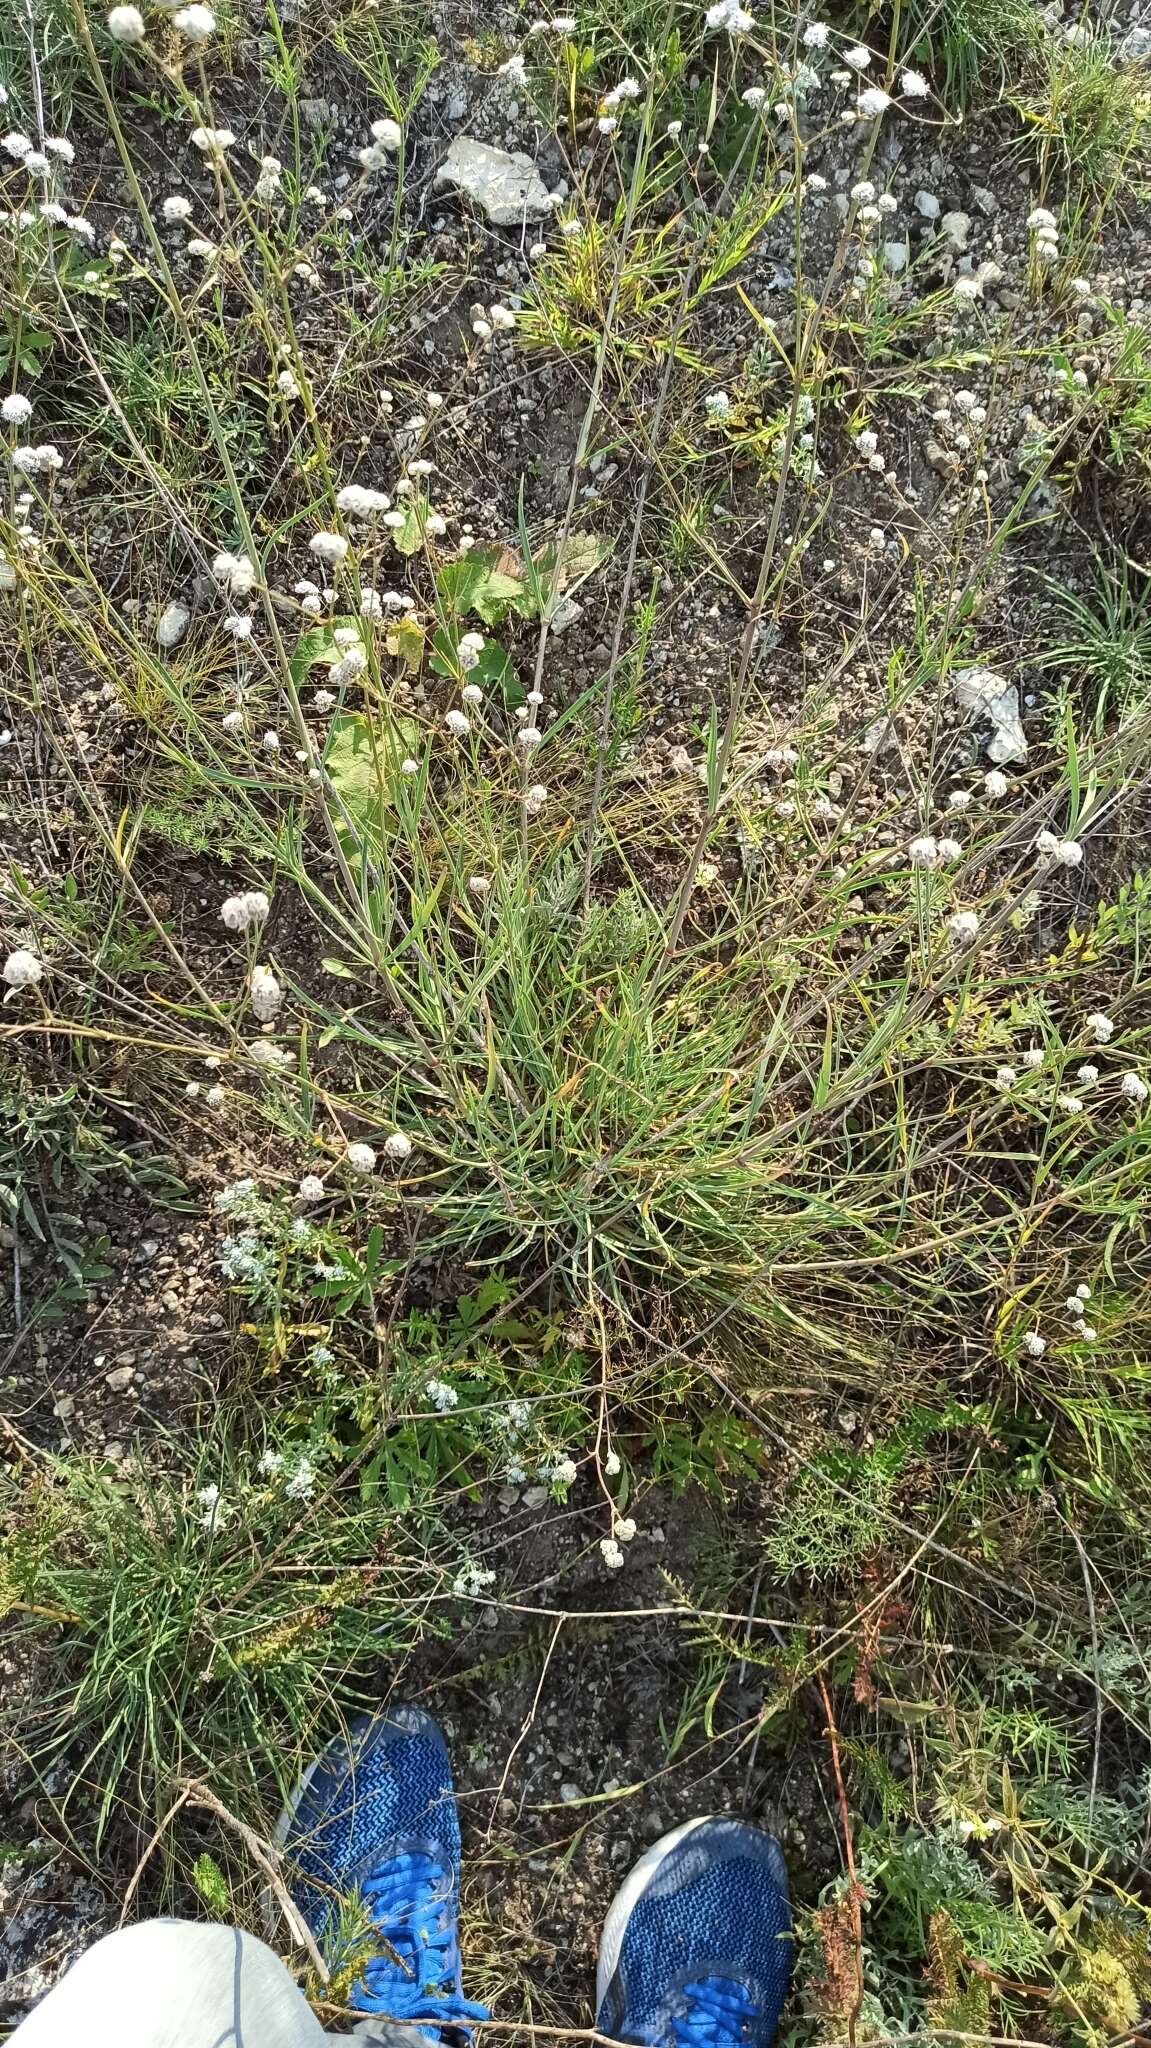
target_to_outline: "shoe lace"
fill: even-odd
[[[712,1977],[688,1983],[676,2000],[670,2015],[671,2035],[674,2048],[746,2048],[759,2007],[747,1986],[734,1979]]]
[[[431,1855],[406,1851],[390,1859],[361,1884],[362,1893],[375,1926],[390,1951],[367,1962],[362,1979],[372,1999],[386,2000],[387,2015],[400,2021],[431,2022],[440,2025],[491,2017],[486,2007],[462,1997],[455,1989],[458,1959],[455,1922],[445,1897],[446,1871]]]

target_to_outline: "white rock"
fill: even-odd
[[[903,240],[885,241],[884,248],[885,267],[890,274],[898,275],[906,268],[909,253],[907,242]]]
[[[531,158],[520,152],[512,153],[486,145],[467,136],[456,136],[435,178],[436,186],[449,186],[473,199],[493,225],[515,226],[526,220],[538,220],[550,213],[549,195]]]
[[[177,646],[184,636],[190,620],[190,614],[187,608],[177,601],[172,601],[166,607],[157,621],[156,630],[157,641],[162,650],[168,650]]]
[[[966,249],[971,225],[971,216],[962,211],[956,210],[943,215],[940,225],[942,233],[952,248],[960,252]]]
[[[941,209],[940,202],[936,195],[925,190],[919,190],[915,196],[915,206],[920,215],[927,220],[936,220],[940,217]]]
[[[131,1365],[126,1365],[114,1369],[105,1375],[105,1381],[110,1390],[114,1392],[123,1392],[130,1386],[135,1376],[135,1368]]]
[[[988,721],[994,730],[985,750],[989,759],[998,766],[1027,759],[1027,742],[1021,723],[1018,690],[999,674],[986,668],[970,667],[955,672],[952,678],[954,699],[960,709],[967,712],[972,721]]]
[[[561,595],[557,600],[550,619],[550,630],[556,634],[561,634],[582,617],[585,609],[576,599]]]

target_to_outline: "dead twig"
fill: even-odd
[[[189,1794],[185,1788],[169,1808],[157,1826],[145,1847],[126,1889],[117,1925],[118,1929],[124,1926],[130,1905],[144,1871],[156,1848],[180,1809],[188,1802]]]
[[[856,1874],[852,1827],[840,1761],[837,1729],[826,1684],[822,1674],[817,1674],[816,1681],[823,1705],[841,1821],[849,1889],[849,1902],[853,1940],[855,1948],[856,1991],[854,2003],[847,2020],[848,2048],[856,2048],[856,2029],[864,1998],[863,1945],[861,1906],[863,1891]]]
[[[186,1803],[209,1810],[238,1835],[267,1878],[283,1914],[294,1943],[305,1950],[322,1984],[330,1983],[330,1972],[302,1915],[292,1900],[279,1871],[277,1852],[227,1808],[209,1788],[194,1780],[185,1780],[180,1787]]]

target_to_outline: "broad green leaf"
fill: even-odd
[[[497,641],[487,640],[476,663],[468,672],[468,679],[490,689],[498,690],[505,705],[512,710],[525,701],[525,690],[505,649]],[[433,639],[433,653],[429,664],[437,673],[451,677],[458,673],[457,651],[459,634],[453,629],[437,631]]]
[[[422,664],[425,641],[425,631],[415,619],[405,615],[388,628],[385,642],[388,653],[401,659],[409,673],[418,673]]]
[[[362,713],[345,713],[334,719],[329,728],[323,763],[339,801],[333,820],[349,854],[357,853],[357,836],[377,853],[387,830],[401,776],[401,761],[418,743],[418,729],[413,721],[376,714],[370,719]],[[348,830],[348,819],[356,832]]]
[[[297,690],[303,685],[311,668],[320,663],[331,666],[340,658],[342,650],[337,646],[334,635],[337,628],[358,627],[358,621],[346,616],[305,632],[299,639],[289,661],[290,675]]]
[[[614,536],[586,533],[570,533],[562,544],[551,542],[534,554],[533,560],[539,581],[549,593],[553,604],[558,596],[579,586],[610,557],[615,545]]]
[[[524,582],[521,568],[514,553],[496,544],[475,547],[456,561],[443,566],[437,573],[437,587],[445,609],[457,619],[473,611],[488,626],[498,625],[511,604],[519,605],[524,595]]]
[[[404,524],[392,532],[393,541],[399,553],[410,557],[420,550],[424,542],[424,530],[423,521],[427,508],[426,502],[409,497],[403,501],[402,508]]]

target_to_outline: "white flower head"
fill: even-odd
[[[1107,1015],[1103,1013],[1091,1013],[1086,1020],[1087,1026],[1091,1031],[1097,1044],[1107,1044],[1113,1036],[1115,1028],[1114,1021]]]
[[[43,964],[37,956],[27,949],[19,948],[7,955],[2,972],[2,978],[11,990],[17,991],[37,984],[41,981],[44,971]]]
[[[284,991],[275,974],[265,966],[258,965],[253,968],[250,979],[251,1004],[254,1013],[261,1022],[272,1022],[283,1005]]]
[[[299,1183],[298,1192],[299,1199],[307,1203],[315,1203],[325,1198],[326,1190],[322,1179],[314,1174],[305,1174]]]
[[[613,1538],[603,1538],[599,1545],[602,1561],[609,1570],[617,1570],[623,1568],[625,1561],[625,1553],[617,1541]]]
[[[1000,800],[1008,794],[1009,786],[1007,777],[998,769],[991,769],[984,777],[983,785],[985,794],[989,800],[996,801]]]
[[[214,1534],[224,1518],[224,1510],[219,1486],[215,1484],[206,1484],[197,1490],[196,1499],[203,1511],[199,1522],[208,1534]]]
[[[1134,1071],[1129,1071],[1123,1075],[1120,1081],[1120,1092],[1128,1100],[1140,1106],[1147,1101],[1150,1090],[1147,1083]]]
[[[453,737],[462,738],[470,731],[470,722],[464,713],[456,709],[451,709],[445,714],[444,723],[447,730]]]
[[[938,841],[932,835],[920,835],[913,839],[908,845],[908,858],[913,867],[923,869],[935,868],[939,857]]]
[[[221,907],[220,916],[227,929],[237,932],[246,932],[267,919],[270,909],[270,901],[266,893],[259,891],[249,891],[227,898]]]
[[[921,73],[909,67],[901,72],[899,81],[900,89],[903,96],[909,98],[922,98],[929,96],[930,88],[928,82]]]
[[[534,816],[539,815],[548,802],[549,794],[547,787],[542,784],[533,784],[525,791],[524,806],[529,815]]]
[[[858,44],[844,51],[842,59],[843,63],[855,72],[862,72],[868,68],[872,60],[872,53],[868,47]]]
[[[995,1085],[1002,1091],[1008,1091],[1013,1087],[1017,1079],[1016,1069],[1009,1066],[1002,1066],[996,1070]]]
[[[968,944],[977,937],[980,926],[978,915],[972,911],[958,911],[946,920],[948,933],[957,944]]]
[[[1046,1339],[1037,1331],[1032,1330],[1026,1333],[1023,1338],[1023,1347],[1030,1356],[1038,1358],[1045,1353],[1047,1346]]]
[[[1082,1099],[1070,1093],[1060,1093],[1057,1097],[1057,1107],[1065,1113],[1072,1116],[1078,1116],[1083,1112],[1084,1106]]]
[[[314,1465],[306,1458],[301,1458],[296,1470],[284,1488],[285,1496],[292,1499],[306,1500],[311,1498],[315,1490],[316,1474]]]
[[[328,531],[320,531],[313,535],[308,544],[310,552],[324,565],[330,567],[337,566],[343,562],[349,551],[349,543],[344,536]]]
[[[257,571],[246,554],[235,555],[224,550],[214,558],[212,569],[213,576],[231,595],[240,596],[249,594],[257,581]]]
[[[826,47],[830,39],[830,29],[825,23],[811,23],[804,29],[801,40],[806,49],[817,49]]]
[[[856,109],[861,118],[874,119],[881,117],[892,104],[891,95],[878,86],[873,85],[866,88],[856,99]]]
[[[33,411],[33,404],[24,394],[14,392],[7,395],[0,404],[0,416],[8,424],[23,426],[30,418]]]
[[[425,1385],[424,1391],[431,1404],[442,1414],[450,1411],[457,1407],[459,1399],[458,1391],[449,1383],[439,1378],[430,1378]]]
[[[715,4],[708,7],[705,16],[706,29],[712,33],[725,32],[732,36],[748,33],[754,26],[754,17],[735,0],[715,0]]]
[[[377,1162],[377,1155],[374,1148],[365,1142],[355,1141],[347,1145],[346,1154],[346,1163],[356,1173],[367,1175],[374,1172]]]
[[[1076,868],[1082,863],[1085,851],[1079,842],[1072,840],[1063,840],[1058,842],[1053,850],[1053,857],[1057,865],[1070,869]]]
[[[611,1449],[606,1455],[604,1461],[604,1474],[609,1477],[617,1476],[621,1470],[621,1460],[619,1454]]]
[[[145,38],[145,22],[138,8],[131,5],[119,5],[112,8],[107,17],[107,29],[115,41],[128,45],[141,44]]]
[[[215,32],[216,24],[215,16],[207,6],[200,4],[192,4],[178,10],[172,17],[175,28],[193,45],[201,45],[207,42]]]
[[[383,1148],[385,1158],[394,1163],[402,1162],[410,1157],[413,1149],[412,1140],[402,1132],[396,1130],[385,1140]]]
[[[229,147],[234,145],[236,139],[233,132],[226,128],[213,128],[201,126],[193,130],[190,140],[197,149],[208,158],[221,158]]]

